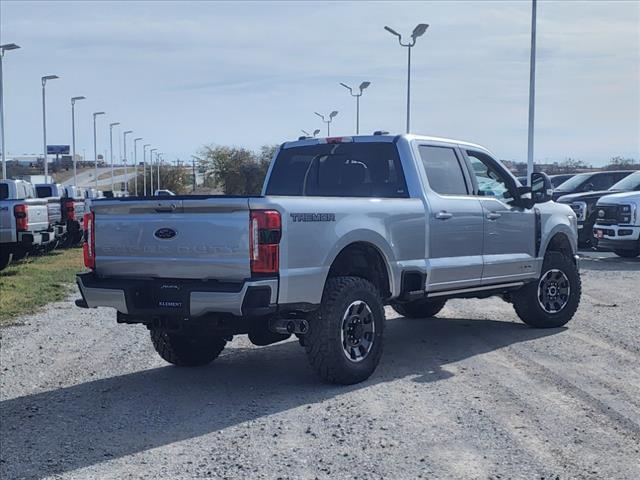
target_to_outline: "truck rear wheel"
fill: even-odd
[[[15,261],[19,261],[23,259],[30,253],[28,249],[22,245],[19,245],[19,246],[15,248],[13,252],[13,256],[12,260]]]
[[[532,282],[513,293],[512,300],[515,310],[521,320],[532,327],[541,328],[556,328],[565,325],[574,315],[579,305],[581,294],[581,281],[577,267],[570,258],[559,252],[551,251],[546,254],[543,262],[542,273],[538,281]]]
[[[304,344],[310,364],[319,376],[326,381],[339,384],[352,384],[360,382],[368,378],[376,368],[382,355],[385,318],[383,304],[378,291],[372,283],[363,278],[350,276],[328,278],[323,294],[321,307],[309,316],[309,331],[305,336]]]
[[[8,248],[3,248],[1,249],[0,250],[0,270],[2,270],[6,268],[10,263],[12,258],[12,254]]]
[[[150,334],[153,345],[158,354],[166,361],[177,366],[200,366],[208,364],[218,357],[226,345],[226,341],[220,337],[208,335],[187,335],[174,333],[158,330],[151,330]]]
[[[392,308],[399,314],[408,318],[428,318],[433,317],[438,313],[439,313],[446,303],[446,299],[418,299],[410,302],[392,305]]]

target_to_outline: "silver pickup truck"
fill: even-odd
[[[50,211],[50,222],[52,219],[52,211],[54,212],[56,237],[60,239],[61,246],[68,247],[81,243],[83,239],[83,234],[82,225],[85,208],[85,200],[83,196],[83,192],[77,187],[51,183],[49,184],[36,184],[36,190],[38,198],[43,198],[47,200]]]
[[[1,180],[0,185],[0,270],[4,269],[13,259],[18,261],[34,249],[43,247],[53,241],[53,233],[49,231],[48,209],[46,200],[36,198],[36,194],[33,185],[23,180]]]
[[[82,297],[76,303],[83,307],[115,307],[118,322],[147,325],[156,351],[168,362],[179,365],[201,365],[213,361],[233,334],[247,334],[254,344],[265,345],[297,335],[314,370],[326,381],[349,384],[369,378],[382,354],[386,304],[407,317],[430,317],[436,315],[450,298],[500,296],[514,305],[517,316],[533,327],[559,327],[570,321],[579,304],[581,289],[576,253],[577,235],[576,216],[569,206],[550,202],[551,185],[546,174],[533,173],[531,188],[522,186],[484,147],[464,142],[421,135],[384,135],[304,139],[283,144],[272,159],[261,197],[214,196],[134,197],[94,201],[86,219],[85,265],[91,270],[76,277]]]

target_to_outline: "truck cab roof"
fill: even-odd
[[[489,150],[480,145],[465,141],[443,137],[413,134],[398,134],[394,135],[386,134],[359,135],[327,137],[317,137],[301,138],[297,140],[283,143],[282,148],[288,148],[315,145],[325,143],[346,143],[350,142],[359,143],[370,143],[374,142],[387,143],[397,142],[403,140],[407,142],[418,141],[433,143],[442,143],[458,145],[480,150],[492,154]]]

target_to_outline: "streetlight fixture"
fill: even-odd
[[[127,167],[127,158],[126,137],[127,135],[133,133],[132,129],[127,131],[123,132],[123,152],[124,150],[123,159],[124,166],[125,184],[125,192],[128,192],[128,188]]]
[[[407,80],[407,106],[406,113],[407,117],[406,124],[406,133],[409,133],[410,129],[410,87],[411,65],[411,48],[415,45],[417,38],[424,34],[429,26],[428,24],[418,24],[414,29],[411,35],[411,42],[407,43],[403,43],[401,34],[400,34],[391,28],[387,26],[383,28],[398,38],[399,44],[403,47],[407,47],[408,55]]]
[[[149,162],[150,168],[150,195],[153,196],[154,189],[153,186],[153,153],[158,150],[158,148],[154,148],[150,150]]]
[[[109,123],[110,131],[110,156],[111,178],[111,191],[113,192],[115,191],[114,178],[114,169],[113,148],[113,140],[112,135],[113,127],[121,124],[119,122]]]
[[[75,135],[75,102],[79,100],[83,100],[87,98],[83,96],[71,97],[72,128],[72,148],[73,168],[74,182],[74,186],[77,187],[77,164],[76,158]]]
[[[0,135],[1,139],[0,142],[2,165],[2,178],[7,179],[6,166],[5,140],[4,125],[4,117],[3,94],[3,84],[2,61],[5,51],[15,50],[20,48],[17,44],[12,43],[8,44],[0,45]]]
[[[360,98],[363,94],[363,90],[370,86],[371,82],[365,81],[359,85],[359,93],[353,93],[353,89],[349,86],[344,83],[340,82],[340,85],[347,89],[350,93],[350,95],[356,98],[356,134],[359,134],[359,106]]]
[[[313,112],[321,118],[323,122],[327,124],[327,136],[330,136],[330,124],[333,120],[333,119],[336,115],[337,117],[338,111],[332,111],[329,115],[327,120],[325,120],[325,116],[317,112]]]
[[[46,131],[46,110],[45,91],[45,87],[46,83],[50,80],[58,79],[59,77],[55,75],[50,75],[41,77],[42,85],[42,102],[43,124],[43,141],[44,163],[44,170],[45,182],[49,182],[48,175],[47,148]]]
[[[105,115],[106,112],[93,112],[93,135],[94,157],[94,179],[96,192],[98,188],[98,163],[97,146],[96,123],[96,117],[101,115]]]
[[[143,196],[146,196],[147,192],[146,170],[146,149],[151,146],[150,144],[146,144],[144,145],[143,146]]]
[[[138,166],[137,157],[137,143],[143,139],[142,137],[139,137],[134,139],[134,175],[135,173],[134,180],[134,192],[136,197],[138,194],[138,187],[137,170]]]
[[[305,134],[305,136],[310,137],[316,137],[319,132],[320,134],[320,129],[315,129],[312,134],[303,129],[301,129],[301,132]]]

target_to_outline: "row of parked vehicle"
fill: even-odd
[[[579,246],[583,248],[593,247],[599,250],[612,251],[621,257],[634,257],[640,255],[640,192],[640,171],[621,170],[613,171],[588,172],[577,174],[563,174],[549,176],[554,189],[552,200],[570,205],[575,212],[578,220]],[[523,184],[526,178],[517,177]]]
[[[12,261],[17,261],[31,254],[48,252],[58,247],[67,248],[81,244],[83,239],[82,223],[85,210],[88,210],[87,203],[93,199],[103,197],[102,192],[92,188],[83,188],[52,183],[35,185],[23,180],[1,180],[0,185],[0,270],[4,269]]]

